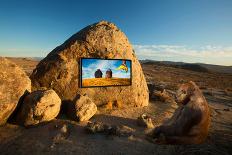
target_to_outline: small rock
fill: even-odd
[[[60,110],[61,102],[61,100],[54,90],[50,90],[40,90],[33,92],[27,96],[25,98],[23,102],[21,110],[20,108],[17,117],[17,122],[26,126],[36,125],[40,123],[50,121],[55,118],[58,114]]]
[[[67,125],[65,123],[60,130],[62,134],[63,133],[67,133],[68,131]]]
[[[53,141],[55,143],[57,143],[63,140],[67,139],[68,135],[69,135],[68,130],[68,128],[66,124],[64,124],[59,128],[58,126],[58,130],[56,135],[54,136]]]
[[[175,103],[175,101],[173,97],[171,97],[173,96],[169,94],[171,93],[168,93],[165,89],[162,91],[154,91],[153,94],[153,99],[156,99],[162,102],[173,103]]]
[[[104,124],[100,122],[93,122],[95,123],[89,122],[85,128],[88,133],[94,133],[92,134],[98,133],[102,133],[109,136],[110,135],[115,136],[119,136],[128,137],[132,135],[134,131],[135,130],[127,126],[120,126],[122,127],[114,125]]]
[[[92,101],[89,97],[81,95],[78,95],[78,98],[75,103],[70,103],[70,105],[68,107],[68,115],[72,118],[81,122],[84,121],[88,121],[97,111],[97,106]]]
[[[101,123],[99,122],[88,122],[88,123],[85,128],[85,130],[89,133],[100,133],[105,131],[103,130],[107,127],[103,127],[105,126]]]
[[[135,132],[135,130],[127,126],[123,125],[124,126],[118,127],[116,131],[117,131],[116,134],[118,136],[129,137],[133,135],[133,132]]]

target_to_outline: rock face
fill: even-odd
[[[19,101],[19,100],[24,93],[31,90],[31,83],[30,79],[26,75],[24,71],[13,63],[8,60],[5,58],[0,57],[0,125],[4,124],[15,109]]]
[[[79,96],[78,97],[75,103],[70,103],[71,106],[68,106],[68,115],[73,119],[80,121],[88,121],[97,111],[97,106],[93,103],[89,97],[85,96],[81,96],[83,95]]]
[[[47,57],[41,61],[33,72],[31,76],[33,87],[33,89],[37,89],[41,87],[51,88],[55,90],[63,101],[73,101],[77,94],[86,95],[97,105],[102,105],[112,101],[121,100],[125,105],[143,106],[147,106],[149,98],[147,85],[145,79],[141,66],[135,55],[133,49],[124,33],[119,30],[114,24],[104,21],[88,26],[72,36],[61,45],[57,47],[47,55]],[[80,88],[79,77],[80,76],[79,69],[80,59],[81,57],[94,58],[128,59],[132,60],[132,86],[103,87],[85,88]]]
[[[60,110],[61,102],[61,100],[54,90],[40,90],[33,92],[24,98],[23,104],[18,114],[17,118],[17,122],[24,125],[25,126],[29,126],[38,124],[42,122],[46,122],[51,120],[55,118],[58,114]]]

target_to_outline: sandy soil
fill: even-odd
[[[154,144],[146,140],[145,134],[148,132],[142,127],[137,126],[136,119],[141,114],[145,113],[152,117],[154,125],[156,126],[166,119],[170,117],[176,108],[175,104],[168,103],[151,99],[148,107],[140,108],[133,107],[108,110],[103,107],[99,107],[98,113],[90,121],[100,121],[106,123],[118,125],[124,125],[134,129],[133,135],[128,137],[108,136],[101,134],[87,134],[84,129],[85,123],[76,123],[78,122],[68,120],[63,114],[54,121],[36,127],[27,129],[18,125],[8,124],[0,128],[0,148],[1,154],[160,154],[164,155],[199,154],[213,154],[228,155],[232,154],[232,94],[231,89],[232,84],[231,75],[201,73],[168,67],[152,66],[144,65],[143,67],[147,80],[149,84],[158,85],[163,87],[169,92],[173,92],[181,82],[191,80],[196,81],[201,88],[211,108],[211,115],[212,121],[208,138],[204,144],[198,145],[160,145]],[[65,124],[68,128],[68,134],[64,136],[60,136],[60,127]],[[224,79],[218,82],[217,78]],[[227,84],[223,82],[227,80]]]
[[[83,87],[94,86],[105,86],[120,85],[130,85],[130,79],[126,78],[93,78],[91,79],[86,79],[82,80],[82,85]]]

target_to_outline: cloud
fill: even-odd
[[[128,72],[126,72],[118,70],[113,70],[113,77],[127,78],[130,78],[131,74],[130,76],[130,69],[128,69]]]
[[[180,61],[194,63],[198,62],[203,63],[215,64],[224,65],[232,65],[232,47],[213,46],[211,45],[196,47],[179,46],[175,45],[133,45],[134,48],[136,53],[139,59],[152,59],[156,60],[173,61]]]
[[[107,60],[101,61],[103,60],[97,60],[96,62],[92,63],[86,67],[82,67],[82,75],[83,79],[88,78],[94,78],[94,73],[97,69],[101,69],[102,73],[103,73],[103,77],[104,77],[107,70],[110,69],[111,69],[113,73],[113,77],[128,78],[130,77],[130,68],[129,68],[127,73],[123,71],[119,70],[116,70],[117,66],[118,67],[117,63],[118,61]]]

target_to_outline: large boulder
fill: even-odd
[[[93,103],[89,97],[85,96],[79,95],[76,100],[75,102],[70,102],[68,106],[68,113],[69,117],[70,117],[75,120],[82,121],[88,121],[97,111],[97,106]]]
[[[33,89],[37,89],[41,87],[51,88],[55,90],[63,101],[73,101],[77,94],[86,95],[97,105],[102,105],[107,103],[110,101],[114,101],[121,100],[125,105],[142,106],[147,106],[149,98],[148,90],[144,75],[140,64],[125,34],[118,29],[114,24],[104,21],[88,26],[72,36],[61,45],[52,50],[37,66],[30,77],[33,85]],[[79,78],[80,74],[79,71],[80,57],[97,58],[126,59],[130,59],[132,62],[132,86],[103,87],[85,88],[80,88]]]
[[[55,118],[59,113],[61,104],[61,100],[54,90],[37,90],[39,91],[35,91],[30,94],[26,96],[24,100],[21,108],[18,113],[17,118],[17,122],[25,126],[29,126],[36,125],[40,123],[49,121]]]
[[[31,90],[31,82],[29,78],[24,71],[15,64],[6,59],[7,58],[0,57],[0,125],[3,125],[14,111],[20,99],[24,94],[26,92]]]

